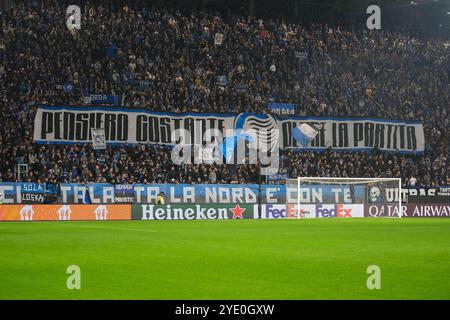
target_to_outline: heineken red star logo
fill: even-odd
[[[231,212],[232,210],[233,215],[232,219],[238,219],[236,218],[243,219],[243,215],[241,214],[247,209],[239,207],[239,204],[235,204],[237,205],[233,208],[230,208]]]

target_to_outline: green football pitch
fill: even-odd
[[[258,220],[210,221],[137,221],[0,223],[0,299],[450,299],[450,219],[441,218],[375,219],[361,219]],[[372,265],[380,266],[381,289],[368,290],[367,285],[367,268]],[[66,283],[71,274],[66,273],[69,265],[79,266],[81,289],[69,290]]]

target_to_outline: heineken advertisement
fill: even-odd
[[[233,204],[211,205],[207,204],[185,205],[168,204],[166,205],[157,205],[144,204],[140,205],[132,205],[131,214],[131,219],[134,220],[221,220],[244,219],[250,219],[254,218],[254,206],[251,204]]]

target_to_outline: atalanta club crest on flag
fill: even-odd
[[[93,147],[95,150],[106,149],[105,130],[103,129],[96,129],[92,128],[91,131],[93,146]]]

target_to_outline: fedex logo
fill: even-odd
[[[287,215],[288,218],[296,219],[309,218],[315,218],[314,213],[315,215],[315,205],[300,205],[300,207],[299,208],[297,204],[288,204],[287,207],[288,208]]]
[[[276,206],[268,204],[267,206],[266,204],[266,217],[275,218],[285,218],[286,216],[286,211],[285,206]]]
[[[299,211],[296,204],[263,204],[261,208],[261,219],[278,219],[287,218],[291,219],[306,218],[314,218],[315,205],[307,205],[301,206]],[[255,218],[259,218],[257,214],[257,210],[255,208]]]
[[[348,208],[343,205],[328,205],[330,206],[317,205],[316,208],[316,217],[320,218],[321,217],[325,218],[338,217],[352,217],[352,208]]]
[[[320,205],[310,204],[300,205],[300,210],[296,204],[263,204],[261,207],[261,213],[260,218],[265,219],[279,219],[286,218],[291,219],[324,218],[330,218],[337,217],[341,218],[348,217],[346,218],[364,217],[364,204],[339,204],[335,205],[327,204]],[[254,218],[259,218],[258,209],[257,210],[258,205],[255,205]]]

